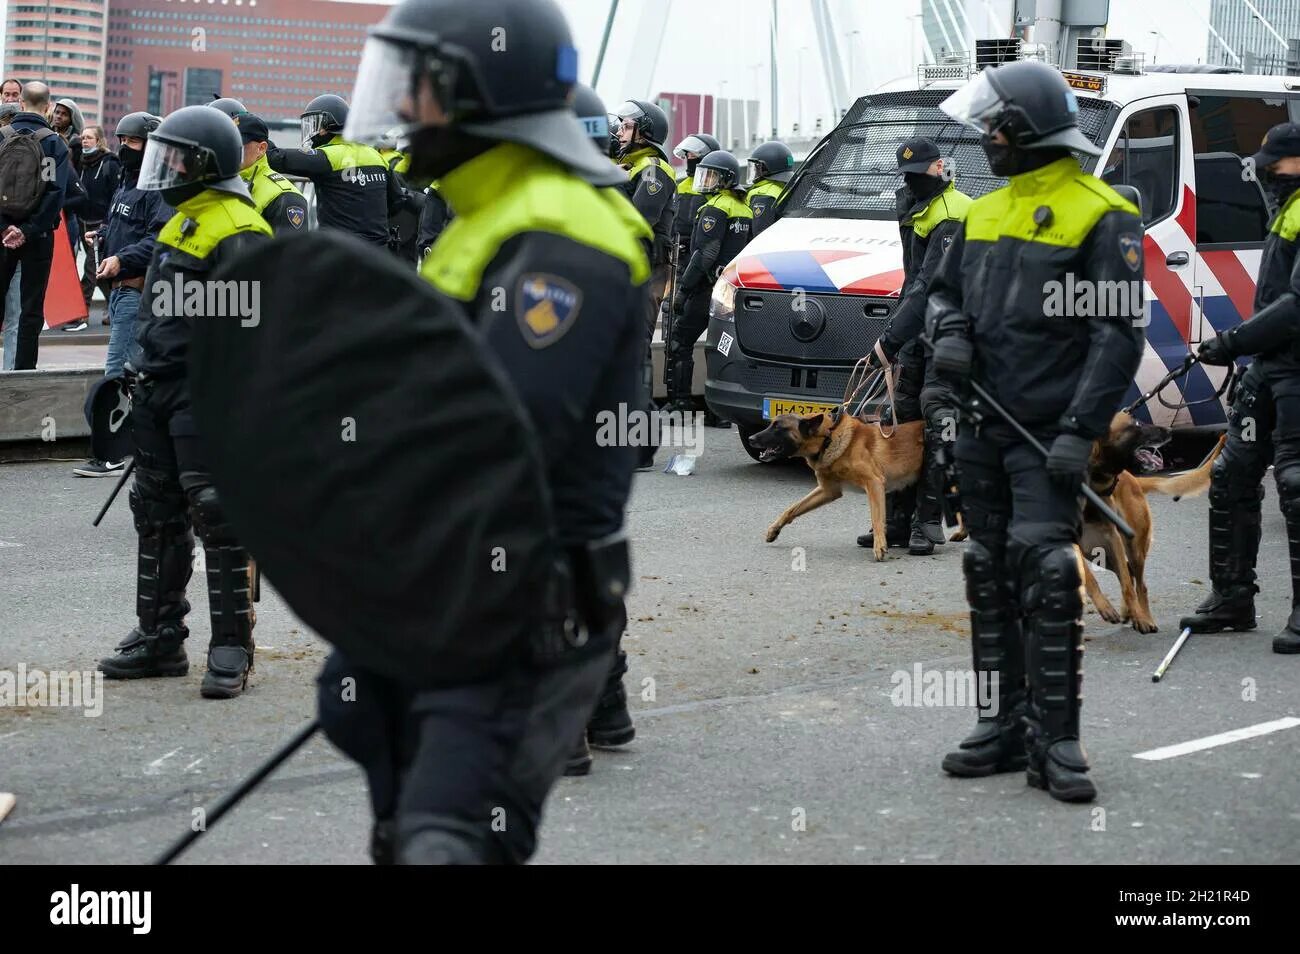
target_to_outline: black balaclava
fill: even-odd
[[[981,137],[981,145],[994,175],[1009,177],[1033,171],[1070,155],[1070,151],[1065,148],[1052,147],[1041,149],[1025,149],[1013,144],[1005,145],[994,143],[991,135],[987,134]]]
[[[908,191],[919,201],[928,201],[941,193],[948,185],[948,180],[942,176],[925,173],[904,173],[903,177]]]
[[[494,141],[467,134],[452,126],[426,126],[411,133],[409,150],[410,158],[407,177],[417,183],[437,179],[498,144]]]
[[[160,190],[165,203],[175,208],[182,203],[199,195],[206,187],[201,183],[189,183],[165,188]]]
[[[124,144],[119,147],[117,154],[123,166],[126,175],[133,177],[137,176],[140,170],[143,157],[143,151],[134,149]]]
[[[1282,175],[1266,173],[1264,177],[1267,188],[1279,205],[1284,204],[1300,187],[1300,175]]]

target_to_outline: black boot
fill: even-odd
[[[1262,486],[1248,489],[1237,486],[1236,467],[1221,457],[1215,463],[1210,494],[1209,530],[1210,574],[1213,590],[1191,615],[1180,618],[1179,629],[1189,628],[1195,633],[1214,633],[1226,631],[1247,631],[1257,628],[1253,596],[1257,591],[1255,568],[1261,529],[1261,512]]]
[[[201,687],[201,694],[204,698],[227,699],[240,695],[247,686],[248,676],[252,672],[255,647],[252,634],[255,618],[251,596],[251,575],[247,552],[237,545],[205,543],[212,637],[207,656],[207,669]]]
[[[886,524],[887,544],[889,548],[904,548],[908,546],[911,533],[912,517],[916,501],[916,489],[912,486],[886,495]],[[857,537],[857,545],[870,549],[874,547],[874,531],[870,528],[866,533]]]
[[[934,546],[946,543],[942,525],[943,511],[943,465],[941,433],[931,426],[927,417],[923,466],[916,493],[916,516],[912,527],[913,535],[909,547],[909,552],[916,555],[927,555],[933,552]],[[919,532],[929,546],[920,542]]]
[[[1007,593],[1001,556],[978,542],[973,542],[963,555],[963,567],[971,613],[973,661],[979,692],[988,692],[995,682],[996,692],[991,695],[997,707],[980,712],[975,730],[960,742],[958,750],[948,753],[941,762],[944,771],[957,777],[983,777],[998,773],[1024,770],[1028,763],[1024,743],[1024,651],[1020,621]]]
[[[1285,628],[1274,637],[1272,644],[1273,652],[1281,654],[1300,654],[1300,488],[1294,471],[1286,471],[1278,480],[1282,508],[1286,519],[1293,599],[1293,607]]]
[[[1047,790],[1053,798],[1068,802],[1092,801],[1097,791],[1088,774],[1090,766],[1080,739],[1080,712],[1082,697],[1082,582],[1074,546],[1040,547],[1028,553],[1022,571],[1026,584],[1024,599],[1029,690],[1025,742],[1029,758],[1027,784]]]
[[[918,521],[914,521],[911,527],[908,545],[908,552],[912,555],[929,555],[934,552],[935,544],[927,535],[924,525]]]
[[[627,704],[627,697],[622,677],[627,671],[627,655],[620,649],[616,653],[604,690],[588,723],[586,737],[588,743],[598,748],[617,747],[631,742],[635,736],[635,729]]]
[[[578,777],[590,774],[593,761],[585,734],[579,739],[577,744],[568,757],[562,774],[567,777]]]
[[[183,643],[189,631],[182,623],[170,622],[159,625],[148,633],[137,626],[115,648],[115,655],[101,659],[97,668],[109,679],[126,679],[186,676],[189,666]]]
[[[137,582],[137,616],[140,624],[115,647],[115,655],[101,659],[97,667],[109,679],[122,679],[182,676],[188,673],[188,660],[182,644],[189,634],[184,622],[190,608],[184,592],[192,574],[192,555],[194,540],[187,517],[181,512],[158,520],[160,503],[146,503],[133,486],[128,497],[138,535]]]

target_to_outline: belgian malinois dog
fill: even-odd
[[[801,456],[816,475],[817,487],[802,499],[786,509],[766,531],[766,542],[774,542],[783,528],[798,517],[840,498],[846,485],[866,491],[874,537],[873,553],[877,562],[885,559],[887,544],[885,526],[885,494],[914,483],[920,476],[924,454],[924,421],[916,421],[895,425],[887,438],[879,426],[838,411],[805,415],[784,414],[774,419],[768,427],[749,438],[750,445],[759,450],[762,461]]]
[[[1133,472],[1142,470],[1137,454],[1143,448],[1155,448],[1167,443],[1172,435],[1167,428],[1140,423],[1121,411],[1114,416],[1108,433],[1094,443],[1087,479],[1093,490],[1106,499],[1134,530],[1134,539],[1128,540],[1090,504],[1085,504],[1080,544],[1086,593],[1103,619],[1112,623],[1129,621],[1138,633],[1152,633],[1158,631],[1150,609],[1144,573],[1153,538],[1152,514],[1146,495],[1152,491],[1176,497],[1200,494],[1210,487],[1212,465],[1227,438],[1223,436],[1206,460],[1196,469],[1168,477],[1138,476]],[[1103,568],[1114,571],[1120,580],[1122,603],[1118,612],[1102,592],[1093,573],[1093,559],[1101,555]]]

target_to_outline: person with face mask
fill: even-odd
[[[373,143],[391,134],[409,145],[411,179],[437,182],[455,214],[423,262],[419,274],[464,313],[513,385],[545,455],[545,478],[554,507],[556,582],[567,580],[542,613],[522,605],[510,626],[464,633],[465,642],[492,661],[485,677],[432,687],[413,686],[360,668],[340,652],[332,655],[320,677],[321,723],[328,736],[367,769],[375,818],[371,852],[377,861],[428,864],[523,862],[534,852],[544,799],[563,770],[585,757],[584,730],[611,673],[629,576],[624,514],[637,455],[629,440],[601,440],[597,424],[603,409],[641,406],[645,297],[651,268],[644,249],[654,232],[623,195],[615,194],[628,175],[595,150],[569,107],[577,78],[577,54],[567,22],[555,0],[403,0],[371,31],[361,61],[345,139]],[[388,704],[369,714],[346,701],[346,683]],[[496,826],[492,806],[506,806],[510,822]]]
[[[85,303],[89,307],[97,284],[102,288],[106,301],[111,292],[111,286],[95,279],[98,265],[93,238],[103,224],[115,193],[121,181],[122,167],[119,158],[107,149],[103,129],[92,125],[82,130],[79,146],[82,156],[80,181],[86,197],[81,210],[82,244],[85,254],[81,284]],[[106,312],[103,324],[112,324]]]
[[[238,128],[218,110],[192,105],[172,113],[151,131],[137,167],[136,189],[157,194],[175,210],[156,237],[141,299],[131,416],[136,471],[129,501],[138,534],[137,625],[98,666],[108,679],[130,679],[186,675],[189,665],[183,641],[190,635],[185,622],[190,606],[184,595],[193,570],[194,530],[203,541],[212,629],[201,696],[225,700],[242,694],[252,669],[254,616],[250,559],[234,536],[217,496],[190,408],[187,356],[192,324],[205,321],[261,321],[262,315],[209,313],[218,299],[230,307],[230,294],[214,295],[208,285],[239,286],[238,275],[221,271],[233,258],[271,237],[271,229],[257,211],[240,171],[243,150]],[[194,299],[203,303],[195,315]]]
[[[745,202],[744,190],[740,183],[741,167],[735,156],[725,150],[712,150],[696,165],[693,190],[704,199],[696,218],[696,227],[691,240],[691,256],[676,287],[672,304],[673,319],[670,339],[666,344],[672,374],[668,382],[669,409],[693,414],[692,386],[695,343],[707,326],[713,285],[723,270],[750,241],[753,213]]]
[[[1020,61],[986,69],[941,104],[943,111],[979,131],[992,174],[1010,178],[1007,185],[971,202],[931,283],[926,319],[935,371],[959,393],[976,381],[1048,449],[1046,458],[1002,419],[989,411],[976,428],[963,419],[956,446],[964,522],[971,536],[962,559],[971,616],[974,669],[998,688],[990,705],[979,712],[976,729],[942,760],[943,771],[961,778],[1024,770],[1028,783],[1063,801],[1090,801],[1097,795],[1079,733],[1082,686],[1082,581],[1078,545],[1081,529],[1080,492],[1095,439],[1106,433],[1132,382],[1144,348],[1143,229],[1138,210],[1101,180],[1083,171],[1072,152],[1095,156],[1101,152],[1079,129],[1076,96],[1058,71],[1042,62]],[[1056,317],[1048,299],[1060,286],[1110,288],[1119,281],[1134,292],[1122,314],[1091,308],[1079,316]]]
[[[754,215],[752,235],[756,236],[774,221],[776,202],[793,175],[794,157],[789,147],[781,141],[773,140],[762,144],[755,148],[747,161],[749,181],[746,194],[746,201]]]
[[[694,176],[700,160],[711,152],[720,149],[720,142],[710,134],[700,132],[687,136],[672,150],[675,157],[685,161],[685,174],[677,180],[676,187],[678,202],[674,223],[674,232],[678,248],[678,270],[684,269],[689,259],[691,238],[695,223],[695,218],[704,199],[694,190]]]
[[[1201,343],[1197,355],[1204,364],[1225,366],[1244,356],[1253,358],[1238,386],[1229,416],[1228,440],[1213,467],[1210,495],[1209,542],[1211,593],[1180,625],[1197,633],[1253,630],[1256,626],[1254,595],[1258,591],[1255,569],[1261,533],[1262,482],[1269,464],[1273,464],[1280,507],[1286,522],[1292,582],[1292,609],[1286,624],[1271,643],[1275,653],[1300,654],[1300,124],[1286,123],[1271,128],[1249,164],[1278,205],[1263,249],[1252,318]]]
[[[928,555],[944,540],[942,528],[942,478],[955,436],[955,402],[950,389],[935,373],[920,342],[930,284],[972,200],[958,190],[935,141],[917,137],[898,146],[896,158],[904,183],[896,193],[905,274],[899,302],[876,345],[887,362],[901,364],[892,411],[895,422],[926,419],[926,456],[921,479],[916,485],[887,495],[886,530],[889,546],[906,547],[912,555]],[[874,534],[869,531],[858,538],[858,545],[873,548]],[[873,348],[873,365],[880,361]]]
[[[342,134],[349,112],[347,101],[336,95],[324,94],[310,101],[301,116],[302,148],[283,150],[270,142],[267,152],[267,163],[273,171],[312,180],[316,191],[316,214],[319,227],[340,229],[379,246],[389,247],[389,219],[411,201],[377,149],[345,139]]]

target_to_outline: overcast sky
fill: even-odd
[[[761,98],[760,128],[768,127],[769,0],[622,0],[597,90],[611,107],[624,98],[641,98],[667,91]],[[847,81],[851,55],[853,92],[864,93],[885,82],[912,73],[915,61],[912,50],[918,39],[921,0],[829,0]],[[1209,0],[1112,0],[1108,35],[1126,40],[1160,62],[1195,62],[1205,59]],[[833,119],[808,0],[777,0],[779,23],[778,65],[780,81],[780,127],[783,136],[803,112],[803,129],[810,130],[819,115],[828,125]],[[591,78],[611,0],[559,0],[570,21],[580,53],[580,68],[585,81]],[[656,31],[647,28],[647,10],[667,10],[669,20],[657,58],[638,53]],[[0,0],[7,14],[7,0]]]

